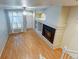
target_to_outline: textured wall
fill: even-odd
[[[5,47],[6,42],[8,37],[8,33],[7,24],[5,16],[3,9],[0,9],[0,56],[2,52],[4,47]]]
[[[49,7],[49,8],[45,10],[46,17],[46,21],[45,19],[44,23],[45,24],[51,27],[56,27],[59,19],[58,18],[61,12],[61,6],[53,6]]]
[[[54,42],[54,46],[57,47],[62,47],[63,37],[64,32],[67,21],[68,16],[69,12],[69,7],[62,7],[61,13],[60,14],[58,18],[58,21],[56,29],[55,37]]]
[[[63,41],[64,39],[63,45],[67,46],[69,48],[77,51],[78,49],[78,8],[76,7],[71,7],[70,12],[67,23],[66,28],[64,34]]]

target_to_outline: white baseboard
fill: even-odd
[[[63,46],[65,47],[61,49],[63,49],[63,53],[62,54],[61,59],[63,59],[65,53],[69,54],[73,59],[78,59],[78,52],[74,50],[72,50],[68,48],[65,46]]]
[[[0,58],[3,52],[5,47],[9,36],[7,35],[5,39],[4,38],[5,42],[4,40],[2,47],[3,46],[0,52]]]

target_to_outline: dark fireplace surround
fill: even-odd
[[[44,24],[43,23],[43,28],[42,35],[53,44],[54,38],[55,33],[56,29],[51,27]]]

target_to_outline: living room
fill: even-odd
[[[0,19],[1,17],[0,24],[0,53],[1,59],[64,59],[62,58],[67,59],[78,59],[78,27],[78,1],[76,0],[44,0],[12,0],[0,0]],[[63,52],[64,51],[66,52]],[[64,54],[66,55],[63,55]]]

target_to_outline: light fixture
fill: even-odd
[[[23,15],[27,15],[25,9],[23,12]]]
[[[22,4],[23,10],[23,15],[32,15],[32,13],[26,10],[30,10],[29,9],[27,5],[27,1],[26,0],[22,0]]]
[[[26,7],[23,7],[23,15],[26,15]]]
[[[26,10],[26,7],[23,7],[23,15],[28,15],[26,16],[31,15],[32,15],[32,13]]]

